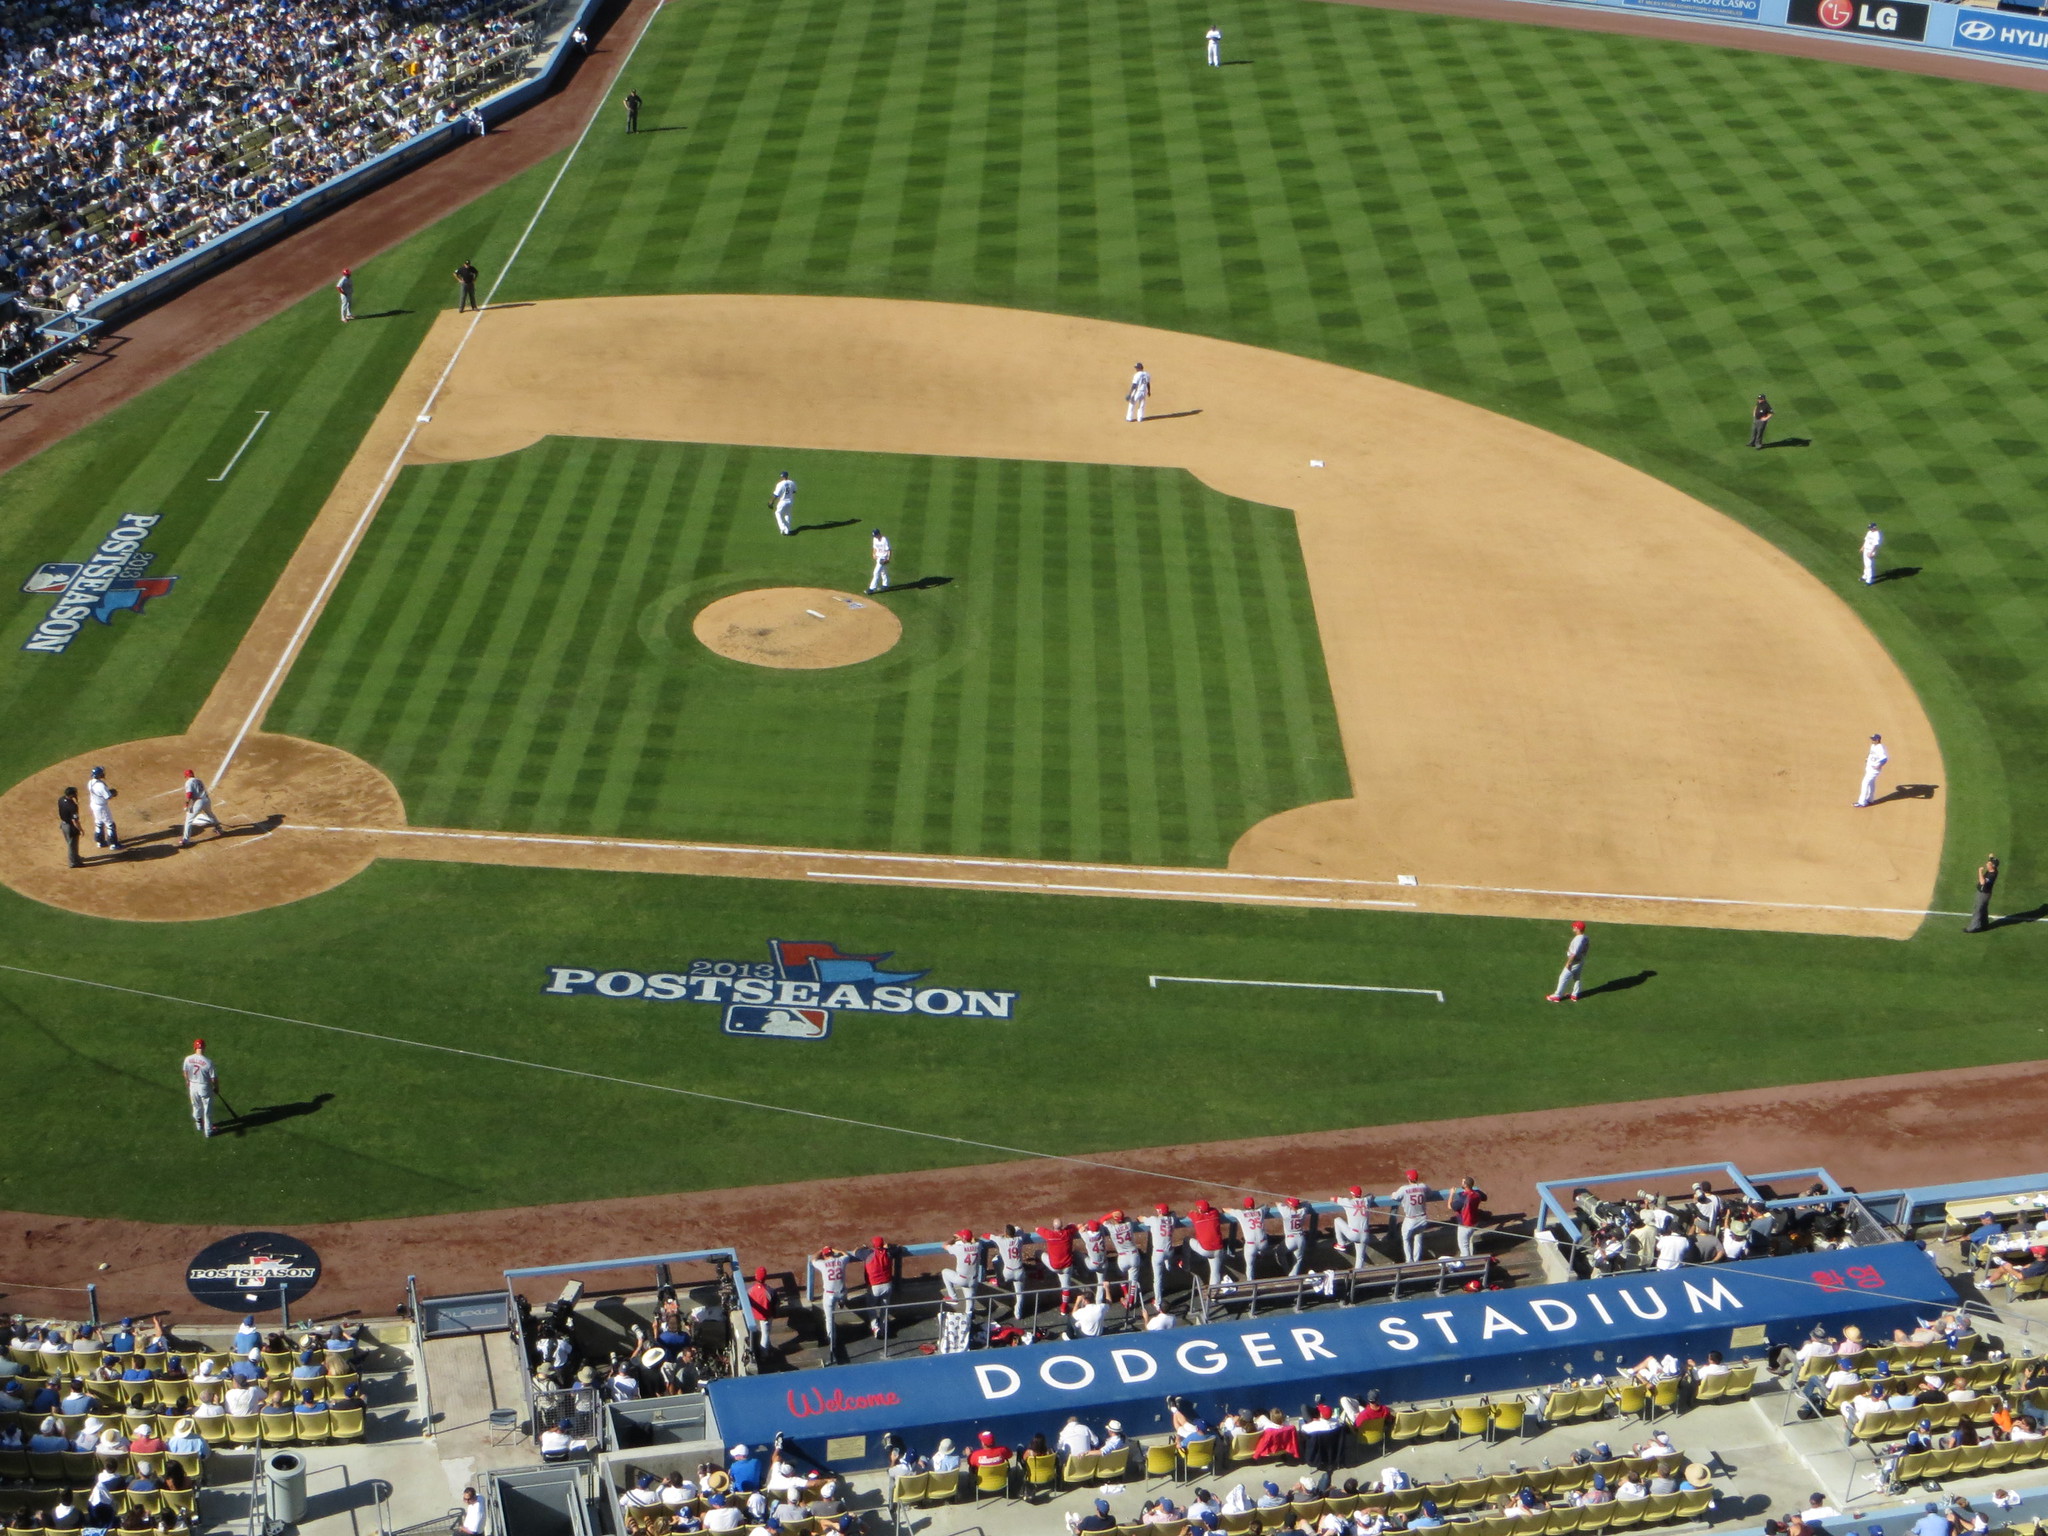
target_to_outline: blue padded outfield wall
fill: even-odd
[[[961,1442],[988,1428],[1014,1448],[1039,1430],[1051,1437],[1071,1412],[1095,1422],[1116,1416],[1132,1436],[1167,1426],[1166,1395],[1187,1395],[1213,1420],[1224,1405],[1300,1409],[1319,1393],[1329,1402],[1376,1387],[1389,1404],[1512,1390],[1622,1369],[1651,1354],[1703,1359],[1710,1348],[1738,1357],[1803,1339],[1813,1326],[1858,1323],[1875,1339],[1955,1305],[1957,1294],[1917,1244],[1895,1243],[1811,1256],[1705,1266],[1511,1290],[1271,1314],[1249,1321],[713,1381],[708,1390],[720,1440],[764,1443],[783,1432],[819,1461],[850,1470],[883,1463],[882,1434],[894,1431],[926,1454],[942,1434]]]

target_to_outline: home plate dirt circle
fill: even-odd
[[[222,759],[225,741],[201,737],[166,737],[106,746],[44,769],[0,796],[0,882],[33,899],[83,915],[138,921],[188,921],[234,916],[309,897],[339,885],[373,863],[376,851],[369,837],[294,833],[295,824],[347,827],[404,826],[404,805],[391,781],[373,766],[336,747],[278,734],[255,731],[245,738],[227,775],[211,796],[225,835],[204,828],[189,848],[180,849],[183,769],[210,774]],[[88,769],[102,764],[118,794],[113,804],[124,847],[118,854],[95,849],[83,803]],[[57,795],[66,784],[80,788],[85,868],[68,868],[55,814]]]
[[[818,588],[790,587],[751,590],[714,601],[696,615],[691,627],[700,643],[721,656],[758,666],[810,670],[849,666],[884,654],[898,643],[903,629],[897,616],[873,598]]]

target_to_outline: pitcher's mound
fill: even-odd
[[[824,589],[791,587],[754,590],[726,597],[707,606],[695,618],[691,628],[699,641],[717,654],[753,665],[794,669],[822,669],[852,665],[884,654],[902,637],[899,618],[873,598]]]

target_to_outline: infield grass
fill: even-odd
[[[1531,420],[1631,461],[1759,529],[1852,600],[1912,677],[1945,743],[1950,839],[1940,904],[1963,903],[1968,869],[1992,847],[2009,856],[2002,910],[2040,900],[2048,739],[2041,638],[2048,615],[2048,342],[2039,329],[2033,97],[1982,86],[1704,47],[1315,4],[721,0],[665,8],[627,77],[660,133],[594,132],[501,296],[737,290],[873,294],[1062,310],[1218,335],[1370,369]],[[316,901],[201,927],[99,923],[0,896],[10,962],[163,992],[1046,1149],[1107,1148],[2040,1057],[2040,926],[1966,939],[1945,919],[1906,944],[1682,929],[1602,929],[1599,965],[1657,977],[1572,1013],[1568,1038],[1538,999],[1556,971],[1556,925],[386,864]],[[219,1180],[164,1155],[186,1126],[171,1069],[194,1018],[180,1006],[0,973],[7,1046],[21,1080],[65,1087],[14,1099],[17,1145],[71,1147],[89,1126],[94,1155],[11,1162],[0,1183],[11,1208],[263,1220],[503,1204],[953,1162],[975,1150],[681,1105],[651,1094],[213,1015],[230,1081],[272,1102],[330,1102],[210,1151]],[[53,658],[0,651],[0,769],[11,780],[68,752],[183,728],[469,256],[495,272],[553,172],[545,166],[358,271],[362,305],[413,313],[341,329],[324,292],[0,482],[0,557],[11,571],[82,555],[121,510],[163,510],[154,544],[178,591]],[[1017,1026],[980,1035],[944,1021],[842,1033],[818,1047],[720,1039],[710,1010],[538,996],[545,962],[667,967],[696,956],[748,957],[792,934],[894,951],[946,978],[1023,992]],[[398,750],[407,689],[375,679],[377,609],[369,563],[351,571],[291,704]],[[1444,986],[1442,1009],[1242,992],[1172,995],[1142,986],[1150,970]],[[1902,576],[1867,591],[1855,582],[1855,543],[1876,517]],[[587,799],[630,809],[639,771],[600,761]],[[278,412],[232,479],[208,484],[260,408]],[[1757,391],[1779,405],[1773,451],[1742,448]],[[1239,66],[1205,71],[1199,41],[1213,16]],[[1050,774],[1040,784],[1035,813],[1045,848],[1061,812]],[[557,794],[522,758],[497,792]],[[554,737],[548,762],[580,778],[593,758]],[[5,632],[18,645],[46,604],[20,597]],[[839,814],[897,822],[865,789]],[[936,788],[905,825],[930,837]],[[918,596],[977,602],[966,580]]]

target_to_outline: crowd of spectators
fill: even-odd
[[[40,310],[80,309],[110,290],[358,165],[393,144],[464,113],[469,104],[499,87],[536,42],[546,8],[527,0],[328,0],[289,6],[265,0],[51,0],[29,21],[0,16],[0,291]],[[0,354],[18,355],[28,343],[17,321],[0,330]]]
[[[1574,1203],[1593,1231],[1583,1253],[1593,1276],[1643,1269],[1672,1270],[1688,1265],[1855,1248],[1856,1230],[1849,1204],[1817,1184],[1806,1193],[1813,1203],[1787,1207],[1723,1195],[1697,1180],[1683,1200],[1641,1190],[1633,1200],[1603,1201],[1584,1188],[1574,1192]]]

